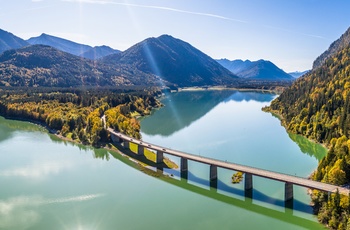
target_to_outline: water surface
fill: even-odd
[[[140,170],[139,166],[125,157],[108,151],[65,142],[49,134],[39,126],[25,122],[6,120],[0,116],[0,229],[234,229],[322,229],[311,212],[306,189],[295,187],[294,211],[284,207],[283,196],[283,184],[254,177],[253,199],[245,197],[241,184],[235,185],[230,184],[231,171],[220,169],[217,188],[211,188],[208,179],[209,168],[205,165],[189,162],[188,180],[179,177],[178,171],[166,169],[163,177],[161,171],[151,168],[149,173]],[[152,115],[142,120],[142,133],[145,140],[191,153],[282,172],[306,176],[316,168],[317,162],[322,156],[323,149],[316,145],[303,139],[289,137],[276,118],[259,110],[273,99],[274,95],[249,92],[244,93],[233,91],[205,91],[173,94],[163,100],[165,107],[157,111]]]

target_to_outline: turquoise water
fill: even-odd
[[[293,209],[285,208],[283,200],[284,184],[254,177],[253,199],[245,198],[242,184],[233,185],[229,182],[233,172],[219,168],[219,179],[217,188],[210,188],[208,178],[209,170],[207,166],[199,163],[189,162],[188,180],[182,179],[177,170],[164,169],[164,173],[149,166],[149,172],[140,171],[138,164],[119,154],[74,144],[60,140],[49,134],[41,127],[24,122],[7,120],[0,117],[0,229],[234,229],[323,229],[312,214],[306,189],[295,186],[295,199],[293,203]],[[270,94],[230,91],[197,91],[172,94],[162,100],[165,106],[142,120],[141,125],[143,140],[191,153],[301,176],[307,176],[317,167],[317,161],[326,153],[323,148],[299,137],[290,137],[278,120],[271,115],[261,111],[261,107],[268,104],[275,96]],[[173,161],[178,162],[177,158],[169,156]]]

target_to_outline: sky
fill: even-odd
[[[92,46],[101,45],[106,45],[122,51],[149,37],[157,37],[163,34],[167,34],[185,41],[215,59],[226,58],[230,60],[238,59],[255,61],[261,59],[271,61],[286,72],[301,71],[311,69],[313,61],[323,52],[350,27],[350,0],[0,0],[0,28],[24,39],[36,36],[45,33]]]

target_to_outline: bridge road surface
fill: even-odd
[[[240,171],[246,173],[252,174],[252,175],[266,178],[283,182],[297,185],[326,192],[335,193],[338,188],[340,194],[345,195],[349,195],[349,189],[339,186],[324,183],[300,177],[285,174],[262,169],[242,165],[219,160],[194,155],[156,145],[132,138],[128,136],[121,133],[117,132],[110,128],[106,129],[112,134],[119,138],[153,150],[160,151],[164,153],[194,161],[202,163],[236,171]]]

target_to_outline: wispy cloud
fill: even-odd
[[[73,166],[74,165],[70,162],[64,162],[66,161],[59,162],[55,161],[57,162],[46,162],[42,164],[35,164],[22,167],[21,167],[0,171],[0,176],[7,177],[22,177],[34,179],[43,179],[49,176],[49,175],[53,175],[57,174],[63,170],[65,169],[72,168]]]
[[[262,25],[266,28],[282,31],[289,33],[299,34],[300,35],[316,38],[326,40],[330,40],[325,37],[317,35],[309,34],[300,32],[287,29],[273,26],[269,25]]]
[[[109,1],[101,0],[63,0],[61,1],[70,2],[77,2],[82,3],[97,4],[106,5],[104,4],[116,5],[132,7],[145,8],[156,9],[160,10],[169,11],[187,14],[209,17],[225,20],[237,22],[242,23],[247,23],[249,22],[243,20],[227,17],[220,15],[208,13],[200,12],[190,11],[174,8],[161,6],[149,5],[145,5],[129,3],[125,3]]]
[[[85,195],[75,196],[50,199],[39,196],[22,196],[12,197],[6,200],[0,200],[0,229],[24,229],[28,228],[36,223],[40,220],[40,215],[36,208],[43,205],[47,205],[65,203],[80,202],[87,201],[99,198],[106,195],[104,194],[87,194]]]

